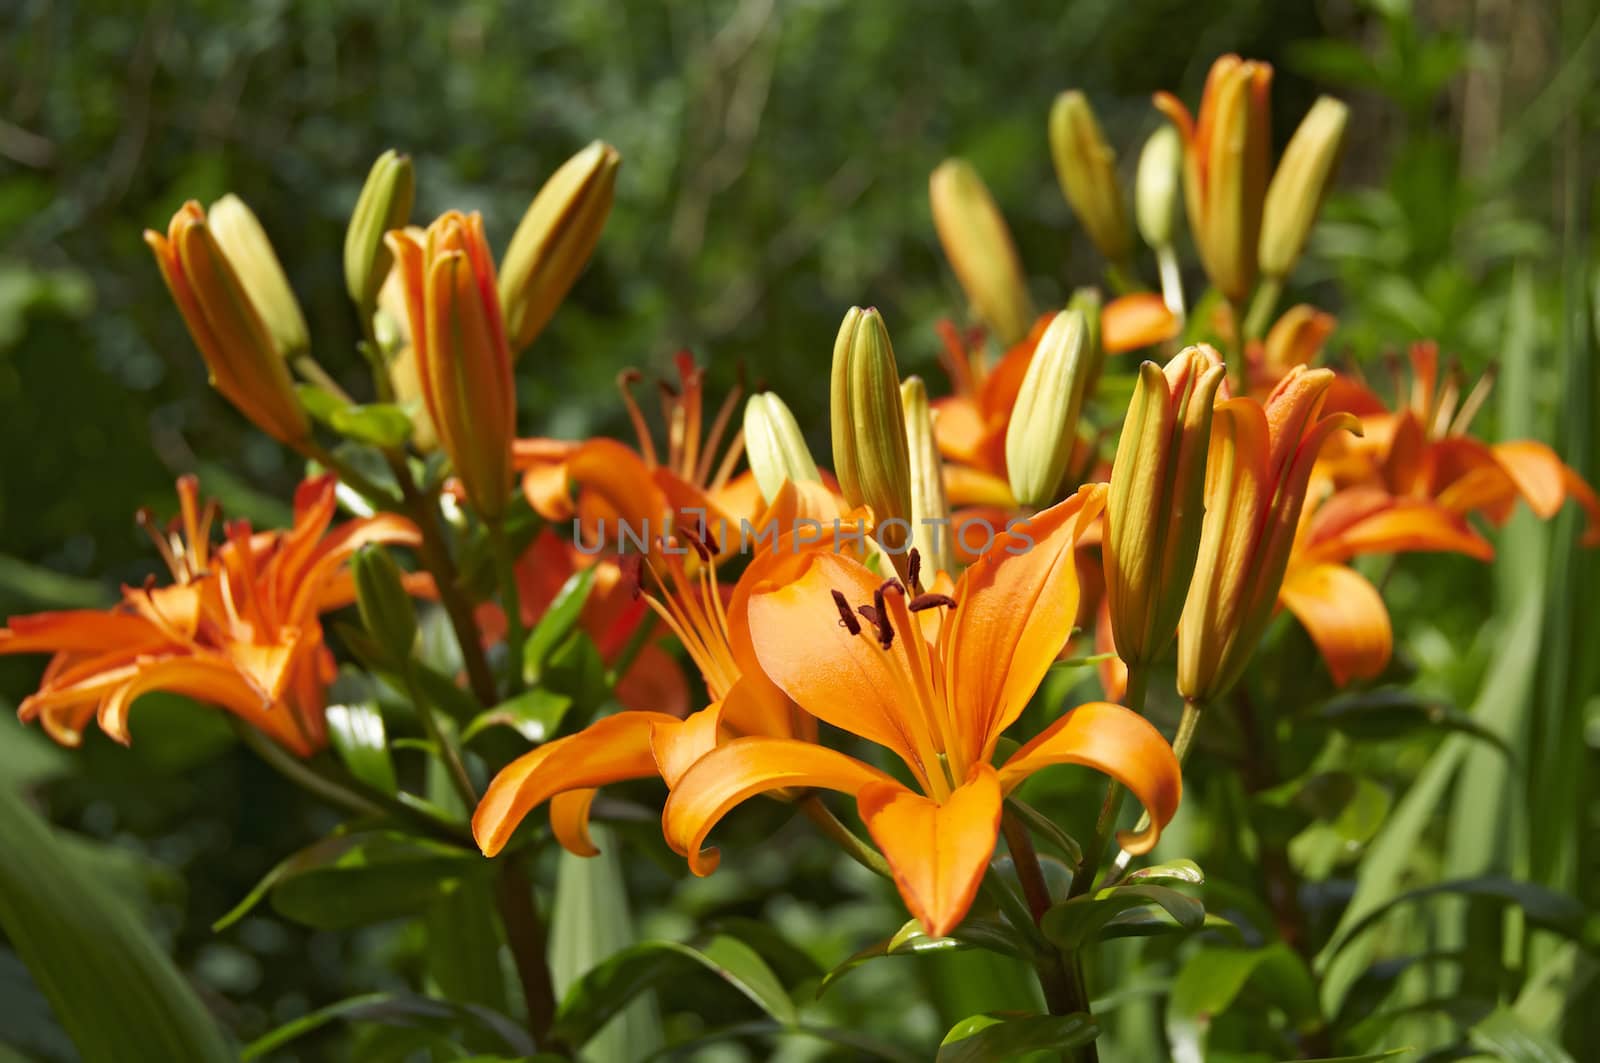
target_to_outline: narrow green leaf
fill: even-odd
[[[132,1044],[147,1058],[202,1061],[231,1059],[225,1038],[175,965],[121,900],[64,855],[57,839],[8,787],[0,787],[0,851],[10,855],[0,862],[0,926],[84,1060],[91,1062],[126,1060]]]
[[[335,1021],[407,1027],[443,1033],[474,1029],[490,1033],[516,1056],[531,1056],[535,1049],[526,1032],[504,1016],[483,1008],[460,1005],[408,993],[378,992],[350,998],[317,1010],[283,1025],[246,1046],[239,1057],[246,1061],[260,1058]]]
[[[1256,949],[1203,948],[1190,955],[1176,978],[1168,1005],[1166,1025],[1173,1058],[1180,1061],[1203,1060],[1206,1033],[1213,1018],[1229,1009],[1246,985],[1253,983],[1268,1000],[1282,1008],[1298,1029],[1313,1029],[1321,1023],[1315,986],[1302,960],[1282,942]]]
[[[953,1026],[942,1041],[936,1063],[1008,1063],[1033,1052],[1063,1052],[1089,1045],[1099,1035],[1099,1028],[1090,1016],[1080,1013],[1067,1015],[1032,1015],[1017,1017],[990,1014],[971,1016]]]
[[[331,428],[348,438],[382,448],[391,448],[403,445],[412,433],[412,422],[404,409],[397,405],[378,403],[377,404],[345,406],[332,412],[326,420]]]
[[[1076,949],[1092,939],[1119,914],[1132,909],[1155,905],[1166,911],[1182,929],[1198,930],[1204,925],[1205,913],[1202,902],[1164,886],[1146,884],[1116,886],[1071,899],[1050,909],[1041,920],[1040,928],[1050,941],[1064,949]]]
[[[686,970],[705,969],[715,973],[776,1020],[789,1027],[797,1021],[797,1010],[781,983],[762,958],[742,942],[725,935],[713,935],[699,945],[654,940],[627,948],[589,971],[568,990],[559,1010],[554,1032],[563,1040],[582,1045],[638,994]]]
[[[548,741],[555,736],[564,718],[573,705],[573,698],[538,686],[477,715],[462,732],[462,741],[469,741],[490,727],[499,726],[511,727],[530,743],[539,744]]]
[[[1507,1063],[1576,1063],[1573,1057],[1553,1038],[1525,1023],[1509,1008],[1501,1007],[1475,1025],[1470,1032],[1470,1041],[1476,1047]]]
[[[1518,908],[1532,924],[1575,939],[1593,940],[1600,925],[1600,917],[1593,916],[1583,904],[1570,896],[1530,883],[1499,876],[1491,875],[1424,886],[1397,895],[1342,928],[1340,933],[1327,947],[1328,954],[1333,956],[1398,905],[1441,894],[1459,895],[1500,902]]]
[[[463,879],[488,874],[491,865],[477,854],[392,831],[371,831],[343,836],[343,845],[324,849],[320,862],[298,866],[271,885],[271,904],[282,916],[321,930],[357,926],[418,914],[459,887]]]
[[[1186,858],[1180,858],[1133,871],[1123,879],[1123,883],[1130,885],[1202,885],[1205,880],[1203,871],[1194,861]]]
[[[507,988],[500,962],[501,935],[495,915],[495,902],[490,883],[476,879],[467,879],[426,908],[423,921],[427,936],[426,959],[428,975],[442,996],[456,1003],[480,1005],[502,1013],[509,1009]]]
[[[333,416],[347,405],[346,402],[320,386],[306,383],[295,384],[295,392],[302,406],[311,417],[324,424],[332,425]]]
[[[538,684],[550,655],[576,627],[593,586],[596,568],[590,567],[574,574],[562,586],[523,644],[522,661],[524,680],[532,686]]]
[[[1401,737],[1417,731],[1455,731],[1486,742],[1508,757],[1513,755],[1510,747],[1502,737],[1478,722],[1455,706],[1405,690],[1379,689],[1336,697],[1324,703],[1315,711],[1313,718],[1356,740],[1381,741]]]
[[[389,752],[384,722],[375,698],[329,705],[325,711],[330,740],[340,758],[352,775],[383,793],[394,794],[398,787],[393,763]]]

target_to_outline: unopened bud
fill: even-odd
[[[1141,152],[1135,181],[1135,217],[1141,236],[1152,249],[1168,248],[1174,244],[1179,195],[1183,145],[1178,131],[1170,125],[1164,125],[1148,138]]]
[[[1006,434],[1007,473],[1014,497],[1022,505],[1043,507],[1056,501],[1077,439],[1077,428],[1092,359],[1083,312],[1067,309],[1057,314],[1038,343],[1019,391]]]
[[[835,471],[844,497],[850,506],[868,505],[879,525],[895,520],[879,538],[892,553],[903,556],[910,532],[902,526],[911,520],[910,463],[899,376],[890,339],[880,314],[874,309],[852,308],[846,315],[837,336],[833,356],[831,382],[831,421]]]
[[[1050,146],[1061,191],[1082,225],[1103,256],[1113,264],[1126,263],[1132,251],[1132,240],[1115,165],[1115,152],[1106,142],[1091,106],[1081,91],[1068,91],[1058,96],[1051,110],[1048,126]]]
[[[368,545],[357,551],[352,561],[358,609],[363,625],[376,643],[389,657],[390,663],[399,664],[411,656],[418,630],[414,605],[404,587],[400,570],[388,551],[377,545]]]
[[[1298,304],[1283,313],[1268,332],[1263,345],[1262,367],[1267,380],[1275,383],[1297,365],[1310,365],[1320,353],[1324,344],[1336,325],[1335,317],[1307,304]]]
[[[1110,484],[1103,549],[1108,608],[1117,649],[1124,662],[1141,665],[1158,657],[1174,639],[1198,549],[1204,508],[1204,490],[1214,399],[1225,377],[1224,364],[1215,350],[1205,345],[1186,348],[1164,368],[1149,360],[1142,364],[1119,441]]]
[[[611,145],[596,140],[564,163],[540,189],[517,228],[501,264],[499,288],[511,348],[515,355],[525,349],[542,331],[586,265],[598,241],[612,205],[620,155]]]
[[[1066,309],[1078,311],[1083,315],[1086,333],[1086,350],[1088,365],[1083,394],[1085,403],[1091,399],[1098,384],[1108,350],[1103,337],[1103,311],[1101,295],[1098,289],[1093,287],[1081,287],[1074,290]]]
[[[166,235],[147,230],[143,237],[154,254],[164,278],[207,365],[211,384],[252,422],[280,441],[294,446],[310,437],[311,426],[296,394],[283,355],[228,255],[222,250],[199,203],[190,201],[174,215]]]
[[[1322,96],[1306,114],[1285,149],[1267,191],[1263,213],[1259,252],[1260,268],[1265,276],[1281,280],[1289,274],[1303,249],[1323,201],[1340,154],[1349,108],[1336,98]]]
[[[820,481],[819,472],[793,414],[776,394],[769,392],[752,394],[747,402],[744,414],[744,444],[748,463],[765,500],[772,503],[786,481],[797,484]]]
[[[938,447],[925,385],[919,377],[911,376],[901,383],[901,396],[906,424],[911,476],[912,543],[919,552],[926,571],[932,573],[953,571],[951,510],[945,492],[943,462]]]
[[[371,168],[359,196],[346,232],[344,251],[344,269],[348,294],[363,315],[370,314],[393,261],[393,256],[384,239],[386,232],[406,226],[412,209],[415,191],[414,168],[410,157],[390,149],[381,154]]]
[[[278,353],[286,358],[292,358],[309,350],[309,338],[305,320],[285,273],[268,237],[256,216],[240,198],[230,192],[213,204],[207,214],[207,221],[214,238],[229,262],[271,336]]]
[[[948,159],[935,169],[930,179],[930,199],[935,226],[946,256],[974,310],[995,333],[1003,346],[1009,347],[1025,338],[1036,316],[1026,286],[1022,266],[1010,232],[986,185],[973,167],[962,159]]]

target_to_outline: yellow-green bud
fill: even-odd
[[[995,333],[1002,344],[1008,347],[1026,338],[1036,316],[1027,288],[1020,259],[1010,232],[985,183],[972,166],[962,159],[949,159],[937,166],[930,178],[930,199],[934,223],[946,256],[974,310]]]
[[[527,348],[546,325],[586,265],[598,241],[613,202],[616,176],[622,158],[613,146],[596,140],[568,160],[548,179],[533,200],[515,232],[505,254],[499,274],[499,292],[505,316],[505,325],[513,356]]]
[[[1077,440],[1077,428],[1091,361],[1087,327],[1081,310],[1062,310],[1052,320],[1036,347],[1019,391],[1007,430],[1005,445],[1008,478],[1014,496],[1021,505],[1043,507],[1056,501]]]
[[[386,232],[407,225],[413,205],[415,190],[414,168],[410,157],[390,149],[384,152],[374,163],[363,186],[347,228],[344,249],[344,269],[348,293],[364,317],[371,314],[379,292],[392,264],[393,256],[384,239]]]
[[[1324,198],[1339,157],[1348,116],[1348,106],[1335,98],[1324,96],[1318,99],[1302,120],[1283,153],[1266,193],[1259,247],[1259,265],[1264,276],[1280,280],[1287,276],[1302,252]]]
[[[1083,315],[1086,332],[1086,351],[1089,359],[1083,395],[1085,403],[1094,396],[1105,361],[1105,351],[1101,337],[1101,318],[1102,302],[1099,290],[1093,287],[1082,287],[1074,290],[1066,309],[1078,311]]]
[[[912,544],[920,552],[925,572],[951,572],[953,568],[952,554],[953,534],[950,509],[945,491],[942,458],[937,446],[933,418],[924,383],[918,376],[911,376],[901,383],[901,396],[906,424],[911,473]]]
[[[1152,361],[1143,362],[1119,440],[1110,483],[1103,551],[1109,611],[1118,654],[1129,664],[1147,663],[1160,655],[1172,642],[1185,601],[1199,545],[1204,507],[1204,488],[1214,400],[1227,371],[1216,351],[1205,345],[1185,348],[1164,369]]]
[[[267,329],[280,356],[291,358],[309,350],[309,339],[306,323],[283,269],[259,220],[242,200],[230,193],[213,204],[207,214],[207,222],[214,238]]]
[[[351,563],[356,589],[358,611],[364,626],[376,644],[387,656],[390,663],[398,664],[410,657],[417,636],[418,628],[414,605],[404,586],[399,568],[388,552],[379,545],[368,545],[357,551]]]
[[[1137,169],[1135,187],[1135,210],[1136,222],[1143,240],[1153,249],[1168,248],[1174,243],[1179,199],[1182,161],[1182,140],[1177,130],[1165,124],[1151,135],[1142,149]]]
[[[792,412],[775,393],[761,392],[752,395],[747,402],[744,414],[744,442],[748,463],[764,498],[772,502],[786,482],[820,482],[820,474]]]
[[[880,528],[879,539],[898,560],[904,555],[911,531],[910,462],[898,372],[890,339],[880,314],[874,309],[852,308],[845,316],[834,346],[830,393],[834,468],[844,497],[850,506],[869,505]]]
[[[1132,241],[1121,190],[1117,180],[1115,152],[1106,142],[1091,106],[1082,92],[1074,90],[1059,94],[1052,108],[1048,124],[1049,142],[1061,191],[1082,225],[1103,256],[1113,264],[1126,263],[1132,251]]]

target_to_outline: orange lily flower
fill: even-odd
[[[663,540],[680,523],[694,529],[702,520],[714,528],[738,531],[742,519],[755,519],[765,506],[752,474],[733,475],[743,452],[743,429],[736,429],[725,450],[720,449],[742,391],[735,387],[719,407],[708,430],[704,426],[704,372],[685,351],[675,357],[679,385],[660,385],[669,443],[664,462],[631,389],[641,376],[635,371],[624,372],[617,383],[637,436],[637,449],[604,437],[578,442],[543,439],[518,440],[513,449],[513,463],[523,474],[523,491],[533,509],[552,522],[579,518],[589,543],[600,539],[614,551],[625,528],[644,541]]]
[[[676,636],[703,676],[712,702],[683,720],[661,709],[624,711],[597,720],[579,733],[549,741],[509,764],[491,783],[473,817],[474,836],[487,857],[499,854],[525,816],[549,799],[552,831],[565,848],[580,855],[596,854],[588,830],[589,809],[598,787],[619,781],[659,776],[671,787],[687,767],[726,735],[775,735],[809,743],[816,740],[816,724],[771,683],[756,663],[749,636],[747,612],[751,589],[762,582],[782,578],[798,564],[805,551],[831,548],[831,537],[808,543],[797,531],[778,538],[755,555],[726,599],[717,581],[718,544],[706,542],[704,536],[680,527],[675,545],[693,547],[688,557],[680,549],[656,549],[638,559],[640,576],[648,572],[656,590],[650,593],[637,584],[642,600]],[[760,527],[791,528],[798,522],[832,520],[834,499],[822,486],[785,483]]]
[[[1422,551],[1456,552],[1484,561],[1492,559],[1494,549],[1461,516],[1427,499],[1395,497],[1378,486],[1349,487],[1310,504],[1303,515],[1279,593],[1279,604],[1290,610],[1310,634],[1337,685],[1379,674],[1387,665],[1392,653],[1393,636],[1389,616],[1376,586],[1345,563],[1357,556]]]
[[[1396,392],[1406,396],[1404,405],[1391,412],[1367,389],[1353,386],[1346,406],[1362,417],[1364,437],[1331,453],[1326,468],[1337,484],[1378,483],[1396,495],[1432,499],[1449,511],[1463,515],[1482,513],[1495,527],[1505,523],[1520,497],[1542,519],[1551,519],[1570,497],[1588,515],[1582,543],[1590,547],[1600,545],[1600,502],[1593,489],[1548,446],[1537,441],[1523,440],[1489,444],[1465,434],[1488,395],[1493,378],[1486,374],[1463,396],[1463,381],[1456,371],[1440,380],[1437,345],[1431,341],[1413,344],[1409,352],[1412,374],[1409,390],[1397,383]]]
[[[1079,600],[1074,558],[1076,543],[1104,506],[1104,487],[1095,485],[1035,516],[1024,529],[1003,536],[945,595],[883,579],[852,558],[824,550],[795,557],[781,579],[763,578],[751,591],[748,606],[750,640],[762,670],[808,714],[891,750],[917,783],[913,790],[875,767],[813,742],[765,735],[733,739],[702,756],[676,781],[663,812],[666,838],[701,876],[716,868],[717,853],[702,847],[709,830],[738,803],[761,792],[817,787],[853,794],[868,831],[891,865],[902,899],[931,935],[945,935],[964,918],[995,848],[1003,797],[1038,769],[1065,762],[1092,767],[1123,782],[1149,809],[1154,825],[1123,843],[1136,852],[1147,852],[1176,809],[1181,790],[1180,768],[1168,744],[1148,722],[1121,706],[1099,703],[1081,706],[1047,728],[998,768],[991,765],[1001,734],[1021,713],[1071,631]]]
[[[328,532],[335,509],[335,478],[329,475],[303,482],[296,496],[293,528],[256,534],[243,522],[228,526],[226,541],[213,549],[209,537],[217,508],[199,504],[197,480],[190,475],[178,480],[181,514],[173,532],[159,532],[141,515],[174,579],[169,586],[124,587],[121,601],[109,610],[77,610],[16,617],[0,633],[0,653],[55,653],[39,690],[18,707],[23,721],[39,719],[48,734],[62,745],[78,746],[88,719],[96,717],[102,730],[124,745],[130,740],[127,713],[139,695],[160,689],[212,703],[240,717],[297,755],[307,756],[326,744],[322,697],[334,667],[323,644],[319,613],[351,603],[354,581],[338,570],[356,549],[373,542],[413,545],[419,540],[412,524],[390,514],[346,523]]]
[[[637,634],[641,624],[655,625],[647,603],[637,594],[616,560],[591,558],[547,528],[539,533],[515,566],[524,627],[530,630],[546,612],[569,578],[592,565],[595,579],[580,618],[581,628],[591,637],[603,661],[612,665]],[[683,672],[672,655],[652,642],[642,646],[626,672],[618,679],[616,698],[627,708],[651,709],[681,718],[689,712],[689,692]],[[500,642],[505,632],[505,614],[496,602],[479,605],[476,618],[486,646]]]

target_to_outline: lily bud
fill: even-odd
[[[1076,443],[1078,421],[1093,360],[1084,314],[1077,310],[1063,310],[1055,316],[1038,343],[1019,390],[1006,434],[1006,459],[1009,482],[1015,499],[1022,505],[1040,507],[1055,503]]]
[[[949,159],[937,166],[930,178],[930,199],[935,227],[946,256],[975,312],[992,328],[1003,346],[1009,347],[1025,338],[1036,317],[1012,236],[986,185],[973,167],[962,159]]]
[[[346,232],[344,248],[344,270],[348,294],[363,315],[370,315],[394,259],[385,241],[387,232],[405,226],[409,220],[415,193],[414,168],[410,157],[390,149],[381,154],[371,168],[359,196]]]
[[[935,435],[933,417],[924,383],[919,376],[910,376],[901,383],[901,396],[906,424],[911,473],[912,543],[919,553],[928,572],[936,573],[953,571],[953,531],[950,508],[945,490],[943,463]]]
[[[911,534],[907,526],[912,519],[910,461],[898,372],[890,339],[880,314],[874,309],[852,308],[846,315],[837,336],[833,356],[830,393],[834,466],[842,494],[849,506],[869,506],[879,526],[879,540],[893,555],[903,555]]]
[[[358,610],[363,626],[392,662],[398,664],[410,657],[418,632],[418,628],[414,605],[404,587],[400,570],[390,554],[383,547],[374,544],[360,548],[353,557],[352,566]]]
[[[1192,234],[1211,283],[1231,302],[1240,303],[1248,296],[1256,280],[1258,245],[1269,164],[1269,108],[1271,65],[1224,54],[1211,67],[1197,119],[1192,117],[1182,103],[1169,93],[1156,93],[1155,105],[1172,121],[1184,143],[1185,195]]]
[[[516,229],[502,263],[499,289],[512,351],[520,353],[539,335],[579,276],[595,248],[613,203],[616,174],[622,158],[613,146],[596,140],[564,163],[541,188]]]
[[[1149,137],[1141,152],[1135,179],[1135,217],[1142,239],[1153,249],[1169,248],[1174,243],[1183,150],[1182,138],[1173,126],[1163,126]]]
[[[1249,398],[1233,398],[1216,406],[1207,465],[1204,516],[1195,570],[1178,628],[1178,690],[1189,701],[1205,704],[1228,692],[1243,672],[1275,608],[1314,463],[1325,441],[1337,430],[1359,431],[1359,421],[1347,412],[1318,417],[1335,374],[1328,370],[1297,367],[1278,384],[1264,404]]]
[[[1058,96],[1051,110],[1048,125],[1050,147],[1061,189],[1073,211],[1103,256],[1114,264],[1126,263],[1132,253],[1132,240],[1115,167],[1115,152],[1106,142],[1091,106],[1081,91],[1067,91]]]
[[[372,319],[374,337],[385,357],[395,401],[405,409],[412,424],[411,443],[421,452],[432,452],[438,448],[438,439],[426,403],[414,344],[410,334],[404,287],[398,271],[390,269],[377,297],[377,310]],[[424,230],[413,229],[419,236]]]
[[[1336,325],[1335,317],[1307,304],[1299,304],[1284,312],[1268,332],[1263,345],[1262,368],[1268,381],[1276,382],[1297,365],[1309,365],[1317,356]]]
[[[495,274],[480,215],[451,211],[440,217],[422,235],[410,230],[393,230],[386,238],[399,274],[424,400],[440,443],[474,508],[487,521],[502,516],[509,496],[512,440],[515,428],[515,394],[507,345],[495,288]]]
[[[154,254],[166,282],[205,361],[212,386],[253,423],[280,441],[293,446],[311,437],[310,423],[300,404],[282,354],[230,258],[221,248],[199,203],[190,201],[174,215],[166,236],[148,229],[143,237]]]
[[[1088,366],[1083,395],[1086,402],[1095,394],[1108,349],[1103,332],[1105,316],[1100,291],[1094,287],[1075,288],[1066,309],[1078,311],[1083,315],[1086,333],[1086,351],[1088,358]]]
[[[792,412],[775,393],[768,392],[752,394],[746,405],[744,416],[744,444],[748,463],[765,500],[770,503],[777,497],[785,482],[802,483],[820,481],[820,474]]]
[[[213,204],[207,213],[207,221],[216,242],[230,263],[272,338],[279,353],[285,358],[292,358],[309,350],[308,330],[300,307],[268,237],[256,216],[240,198],[230,192]]]
[[[1203,345],[1185,348],[1163,368],[1148,360],[1141,365],[1114,461],[1109,491],[1103,552],[1108,611],[1118,655],[1130,665],[1144,664],[1160,656],[1176,635],[1200,540],[1206,468],[1215,396],[1227,373],[1216,350]]]
[[[1314,103],[1289,141],[1266,192],[1259,249],[1260,270],[1268,277],[1281,280],[1289,274],[1303,249],[1324,198],[1339,157],[1349,111],[1343,102],[1323,95]]]

